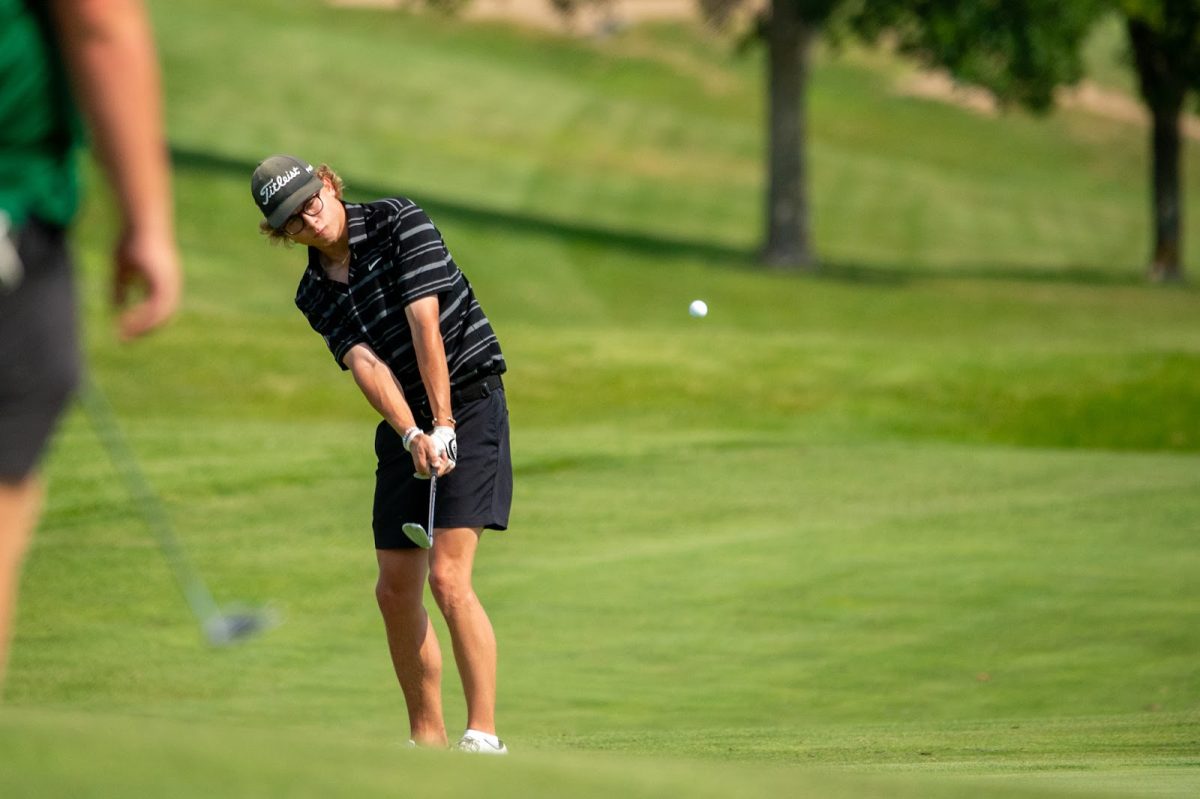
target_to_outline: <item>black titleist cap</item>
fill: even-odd
[[[251,189],[256,203],[271,227],[278,228],[291,216],[298,211],[303,203],[322,188],[323,184],[311,164],[301,159],[286,155],[274,155],[261,162],[254,171],[251,181]]]

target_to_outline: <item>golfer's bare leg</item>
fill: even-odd
[[[22,561],[40,512],[43,493],[41,480],[32,476],[18,482],[5,482],[0,479],[0,687],[3,683]]]
[[[466,528],[439,528],[436,532],[431,564],[430,584],[434,598],[447,622],[466,699],[468,715],[467,728],[495,735],[495,718],[497,651],[495,636],[489,618],[473,590],[471,578],[474,558],[482,530]]]
[[[391,658],[406,701],[409,717],[411,738],[419,744],[430,746],[445,746],[447,742],[441,699],[441,682],[442,660],[439,646],[428,615],[423,606],[424,588],[428,571],[428,552],[416,549],[376,550],[380,571],[376,591],[378,603],[384,619]]]

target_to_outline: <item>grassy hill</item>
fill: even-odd
[[[79,232],[92,362],[185,543],[221,601],[272,602],[286,618],[279,630],[236,650],[205,650],[155,547],[81,414],[68,419],[48,466],[51,499],[27,567],[0,735],[0,793],[7,795],[371,795],[391,793],[523,795],[1192,796],[1200,786],[1196,576],[1200,563],[1200,294],[1141,284],[1147,225],[1144,130],[1082,114],[988,118],[894,92],[898,64],[874,53],[821,53],[812,93],[814,225],[825,267],[816,277],[764,272],[753,263],[762,195],[760,58],[684,28],[643,27],[603,41],[568,41],[510,28],[383,11],[337,11],[316,2],[156,2],[189,290],[181,318],[164,334],[127,349],[113,342],[102,300],[110,206],[94,191]],[[501,641],[501,731],[517,756],[500,765],[402,752],[405,721],[372,599],[370,410],[291,304],[302,253],[268,246],[257,234],[247,177],[259,158],[282,150],[336,166],[356,199],[401,192],[428,208],[481,297],[507,352],[517,490],[512,532],[487,536],[477,576]],[[463,719],[452,667],[446,678],[451,729]],[[688,318],[688,301],[707,299],[709,318]],[[1200,171],[1190,163],[1186,186],[1200,190]],[[1200,232],[1192,203],[1185,242]]]

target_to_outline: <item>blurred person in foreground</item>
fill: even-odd
[[[319,168],[292,156],[278,155],[264,160],[252,175],[251,190],[264,219],[259,227],[275,241],[307,246],[306,264],[295,302],[343,370],[349,370],[368,401],[383,418],[375,432],[377,465],[372,528],[379,571],[376,593],[385,624],[391,658],[406,701],[412,746],[447,746],[441,699],[442,655],[423,601],[426,580],[448,626],[467,704],[467,729],[454,748],[496,756],[508,753],[495,731],[497,645],[492,625],[472,586],[473,561],[484,531],[506,529],[513,495],[506,398],[500,375],[507,369],[499,342],[470,285],[448,251],[439,231],[420,207],[403,197],[358,204],[342,202],[343,182],[327,165]],[[435,531],[431,541],[420,526],[415,538],[410,524],[428,519],[430,473],[438,474]]]
[[[79,181],[76,158],[84,134],[80,111],[92,135],[95,153],[113,189],[122,225],[113,256],[113,301],[124,310],[118,322],[123,340],[136,338],[163,324],[178,307],[182,281],[173,228],[168,159],[163,132],[159,69],[148,16],[140,0],[0,0],[0,211],[0,678],[2,682],[22,559],[40,514],[43,490],[37,469],[50,437],[79,382],[81,369],[74,291],[66,235],[79,203]]]

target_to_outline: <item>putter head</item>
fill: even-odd
[[[432,545],[432,539],[426,531],[424,527],[418,523],[403,523],[402,530],[411,541],[419,547],[423,549],[429,549]]]
[[[204,631],[208,643],[213,646],[227,646],[250,638],[274,627],[279,623],[278,615],[271,609],[232,609],[210,618],[204,624]]]

